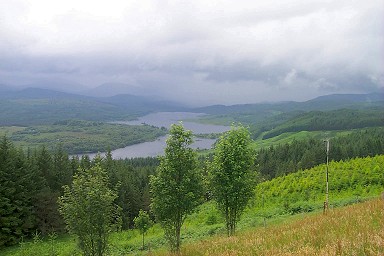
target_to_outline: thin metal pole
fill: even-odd
[[[327,139],[326,142],[326,206],[325,204],[326,209],[328,209],[329,201],[329,139]]]
[[[264,215],[263,218],[264,227],[266,227],[266,219],[264,205],[264,191],[263,189],[262,200],[262,206],[264,214],[262,215]]]

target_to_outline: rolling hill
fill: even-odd
[[[51,124],[57,121],[72,119],[79,119],[93,121],[108,121],[125,119],[126,120],[132,119],[154,111],[169,111],[182,108],[179,104],[151,99],[127,94],[109,97],[102,97],[98,98],[38,88],[27,88],[22,90],[14,91],[7,90],[0,93],[0,125],[6,126],[15,125],[23,126],[41,124]]]
[[[368,107],[363,109],[342,109],[327,111],[314,111],[306,112],[295,115],[282,124],[278,124],[267,132],[263,134],[263,139],[267,139],[288,132],[311,131],[323,131],[344,130],[348,130],[369,127],[384,127],[384,112],[382,108],[376,107]],[[265,131],[268,128],[264,128]]]
[[[293,111],[332,110],[343,108],[353,108],[365,106],[384,106],[384,93],[371,93],[369,94],[336,94],[320,96],[310,100],[302,102],[297,102],[291,101],[285,102],[269,103],[247,104],[241,104],[228,106],[222,105],[214,105],[195,109],[195,111],[199,111],[210,114],[214,114],[243,113],[259,111],[269,111],[288,112]]]

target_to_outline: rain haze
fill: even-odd
[[[131,1],[88,1],[84,0],[48,1],[0,0],[0,84],[13,87],[36,86],[75,92],[85,92],[102,85],[112,94],[121,92],[155,97],[197,105],[249,103],[288,100],[303,101],[320,95],[336,93],[366,93],[384,91],[384,5],[382,0],[357,1],[353,0],[323,1],[312,0],[262,1],[169,1],[153,0]]]

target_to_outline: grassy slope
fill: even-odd
[[[255,140],[252,144],[253,148],[257,150],[263,148],[267,148],[273,145],[283,144],[292,142],[294,140],[300,140],[312,138],[323,140],[325,138],[331,138],[348,135],[354,131],[358,131],[359,129],[354,130],[338,131],[311,131],[291,132],[287,132],[279,135],[272,138],[264,139],[263,140],[261,136]]]
[[[330,224],[336,225],[336,219],[341,218],[344,222],[353,223],[365,217],[341,216],[343,211],[335,209],[327,217],[329,222],[320,223],[321,217],[310,217],[315,213],[310,213],[308,218],[313,218],[298,224],[290,224],[291,220],[301,219],[305,215],[301,214],[291,215],[293,213],[309,211],[320,212],[324,198],[324,165],[258,184],[256,188],[256,196],[250,203],[238,224],[239,236],[229,239],[221,237],[225,234],[223,217],[221,217],[212,201],[201,205],[192,215],[188,217],[182,230],[182,238],[185,244],[183,251],[188,255],[193,255],[198,252],[193,247],[206,249],[206,254],[220,255],[224,254],[233,255],[250,254],[254,253],[250,248],[265,250],[266,255],[271,253],[274,238],[280,241],[275,252],[284,255],[285,242],[287,248],[291,245],[293,254],[303,246],[301,237],[305,237],[310,228],[294,233],[289,233],[293,226],[299,227],[309,223],[319,223],[312,232],[317,235],[308,240],[304,245],[308,245],[308,253],[312,254],[314,250],[328,246],[334,250],[335,245],[320,237],[320,233]],[[365,198],[377,197],[384,189],[384,156],[360,158],[346,162],[330,163],[330,198],[331,208],[359,201]],[[56,250],[61,255],[76,255],[78,252],[73,238],[66,236],[52,243],[48,241],[35,243],[30,242],[21,247],[14,247],[1,251],[1,255],[43,255],[52,250]],[[110,255],[140,254],[141,238],[136,229],[112,234],[110,242]],[[339,239],[342,250],[346,250],[349,243],[357,246],[354,250],[363,250],[362,246],[374,250],[378,249],[369,243],[360,244],[360,240],[352,240],[354,235],[353,230],[343,230],[346,224],[337,231],[331,235]],[[157,254],[166,248],[166,243],[159,225],[155,225],[146,236],[146,241]],[[371,235],[379,228],[383,229],[383,223],[371,218],[367,217],[370,222],[364,227],[357,226]],[[247,239],[243,236],[250,236],[248,245],[240,242]],[[286,235],[274,237],[273,233],[283,233]],[[376,206],[371,206],[370,212],[377,211]],[[264,232],[264,216],[268,227]],[[219,235],[218,238],[207,239],[213,235]],[[261,235],[265,236],[260,242],[257,237]],[[308,186],[312,189],[311,193],[306,193]],[[266,205],[262,208],[262,200],[263,196]],[[384,212],[377,212],[382,217]],[[346,251],[347,255],[355,253]],[[367,205],[361,208],[370,209]],[[293,240],[286,240],[293,237],[297,237]],[[300,255],[305,251],[297,251]],[[202,240],[209,239],[203,242],[197,242]],[[355,223],[359,225],[365,223]]]
[[[204,240],[197,243],[188,244],[183,247],[181,255],[384,255],[384,201],[377,199],[367,202],[331,210],[325,215],[321,213],[306,215],[301,219],[293,221],[288,221],[278,225],[272,225],[265,228],[258,228],[240,233],[236,236],[228,238],[222,236]],[[159,253],[157,252],[150,255],[168,255],[168,251]]]
[[[276,223],[270,223],[265,227],[256,227],[241,231],[235,236],[229,238],[223,235],[207,237],[198,241],[191,239],[182,246],[181,255],[384,255],[384,202],[381,198],[369,201],[331,210],[325,215],[320,212],[290,216]],[[9,248],[1,252],[3,256],[14,255],[82,255],[76,248],[74,240],[67,236],[58,240],[43,242],[39,241],[22,244],[18,247]],[[149,253],[140,251],[141,237],[136,230],[112,234],[110,250],[111,255],[170,255],[166,248],[156,250]],[[160,236],[161,232],[157,226],[147,234],[146,239],[152,243],[159,242],[160,246],[165,244]]]
[[[297,211],[307,211],[312,209],[321,208],[325,197],[325,179],[326,165],[320,165],[308,170],[300,171],[284,176],[278,177],[269,181],[258,184],[255,190],[256,195],[251,203],[255,208],[255,212],[260,211],[264,200],[264,206],[270,213],[274,209],[278,212],[284,211],[288,212]],[[379,156],[353,159],[349,161],[331,162],[329,165],[329,184],[330,204],[336,206],[342,205],[349,202],[347,200],[358,201],[362,198],[378,195],[384,190],[384,155]]]

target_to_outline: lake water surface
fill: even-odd
[[[154,113],[141,117],[137,120],[131,121],[123,121],[113,122],[115,123],[131,125],[137,125],[146,124],[158,127],[164,127],[168,129],[170,128],[171,124],[178,123],[179,121],[183,121],[183,125],[186,129],[190,130],[195,134],[200,134],[221,133],[229,130],[231,127],[225,126],[203,124],[192,122],[187,120],[195,119],[204,115],[206,115],[201,113],[177,112],[157,112],[159,113]],[[163,136],[154,141],[141,143],[117,149],[112,151],[112,155],[114,159],[119,159],[139,157],[154,157],[163,154],[166,143],[166,138],[169,136]],[[195,138],[195,143],[191,146],[196,149],[207,149],[211,148],[216,139],[205,139]],[[92,159],[97,154],[89,154]]]
[[[159,113],[154,113],[141,117],[137,120],[131,121],[124,121],[114,122],[117,123],[131,125],[139,125],[144,124],[152,125],[158,127],[164,127],[169,129],[171,125],[182,121],[185,128],[192,131],[195,134],[200,134],[221,133],[229,130],[229,126],[212,125],[208,124],[204,124],[188,121],[189,120],[198,118],[206,114],[200,113],[178,112],[157,112]]]

